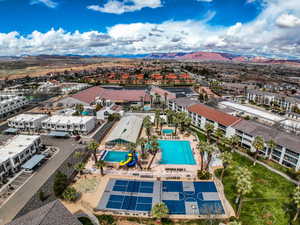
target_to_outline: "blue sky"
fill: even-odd
[[[113,54],[141,54],[153,52],[167,52],[196,51],[200,50],[234,52],[242,54],[265,55],[280,57],[300,57],[300,38],[294,35],[300,32],[300,5],[298,0],[162,0],[0,0],[0,55],[45,54],[81,54],[85,55],[92,54],[106,55]]]

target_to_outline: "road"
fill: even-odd
[[[76,143],[71,139],[59,139],[51,138],[43,136],[42,138],[43,142],[47,145],[52,145],[57,147],[61,150],[54,155],[52,159],[51,159],[38,171],[22,186],[17,191],[0,209],[0,225],[3,225],[11,221],[32,197],[48,179],[60,166],[74,151],[78,147],[84,147]]]

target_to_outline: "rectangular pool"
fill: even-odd
[[[103,160],[107,162],[120,162],[126,159],[129,152],[117,151],[108,151],[104,157],[104,159]]]
[[[162,158],[160,164],[169,164],[188,165],[194,165],[196,164],[189,141],[177,140],[159,140],[158,142],[162,152]]]

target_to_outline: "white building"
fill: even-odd
[[[192,105],[200,103],[198,100],[192,98],[186,97],[180,97],[182,98],[178,98],[170,100],[169,99],[168,105],[168,109],[169,109],[176,112],[184,112],[188,113],[188,112],[187,108]]]
[[[40,136],[34,135],[18,135],[9,140],[8,141],[4,146],[0,147],[0,179],[1,179],[5,176],[13,173],[20,169],[21,165],[31,158],[31,156],[35,154],[39,149],[41,142]]]
[[[29,100],[23,96],[16,96],[0,101],[0,117],[4,117],[8,115],[8,114],[13,112],[23,107],[28,104],[29,104]]]
[[[37,131],[41,129],[42,125],[42,123],[41,122],[47,118],[48,118],[48,115],[44,114],[20,114],[12,118],[8,119],[8,126],[14,128],[22,130],[33,130]]]
[[[92,116],[70,116],[58,115],[54,115],[42,121],[42,128],[49,131],[51,130],[58,131],[62,131],[72,133],[86,134],[93,130],[95,128],[96,124],[96,117]]]
[[[114,104],[106,107],[104,107],[96,113],[97,119],[104,120],[106,120],[109,116],[110,115],[116,113],[120,114],[122,117],[124,114],[124,109],[123,111],[122,106],[116,105]]]

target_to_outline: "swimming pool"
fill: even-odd
[[[172,129],[162,129],[162,132],[165,134],[171,134],[175,131]]]
[[[104,156],[103,160],[107,162],[120,162],[126,159],[129,152],[117,151],[107,151],[106,155]]]
[[[162,152],[162,158],[160,162],[160,164],[170,164],[189,165],[194,165],[196,164],[189,141],[177,140],[159,140],[158,142]]]
[[[151,106],[149,105],[145,105],[144,108],[145,111],[147,111],[151,110]]]

